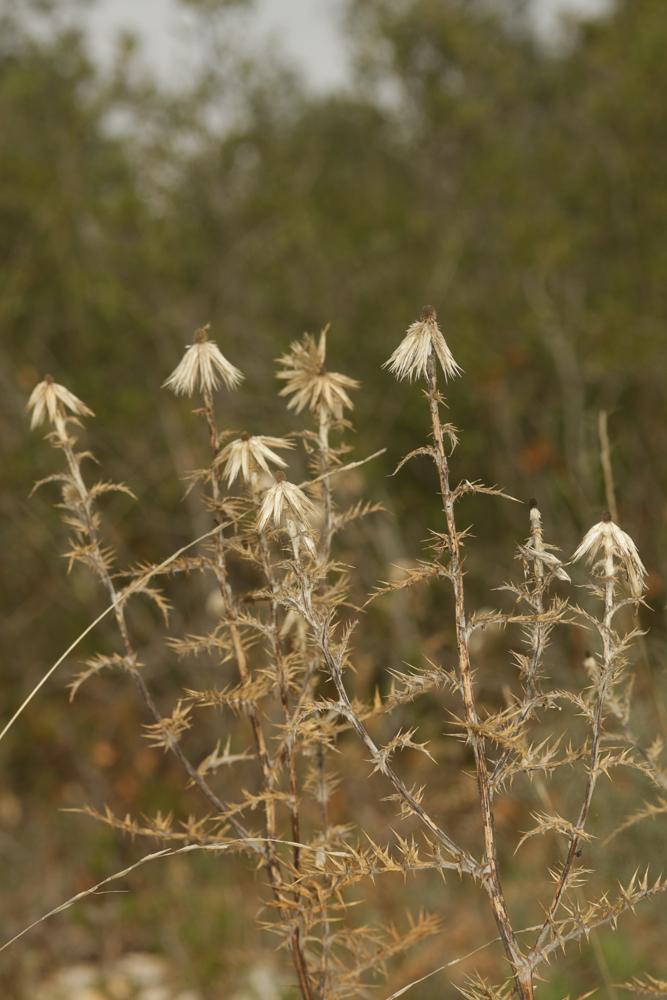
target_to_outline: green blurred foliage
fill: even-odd
[[[387,500],[395,516],[364,539],[374,553],[361,576],[370,587],[384,564],[414,553],[437,511],[431,471],[418,461],[388,486],[386,476],[425,431],[419,394],[392,384],[379,368],[425,301],[433,302],[465,377],[451,387],[451,417],[465,434],[455,462],[460,475],[499,483],[517,497],[539,496],[551,538],[567,549],[605,506],[595,431],[598,409],[608,409],[622,522],[637,539],[651,575],[646,620],[653,634],[637,687],[643,732],[666,720],[661,694],[667,540],[667,174],[666,60],[667,6],[663,0],[619,0],[605,19],[575,24],[559,47],[544,47],[527,28],[519,3],[349,0],[346,24],[355,77],[340,94],[312,94],[288,65],[237,46],[245,4],[192,3],[202,21],[203,54],[198,73],[180,93],[159,88],[143,71],[137,47],[126,38],[111,72],[101,75],[60,3],[6,4],[0,16],[0,395],[2,597],[3,718],[101,604],[96,585],[76,573],[65,582],[61,530],[46,493],[27,500],[32,483],[55,468],[40,435],[29,434],[22,408],[33,384],[48,370],[97,412],[87,436],[107,476],[127,481],[141,502],[109,501],[109,536],[126,562],[161,558],[202,528],[201,513],[183,499],[182,475],[203,460],[196,422],[159,388],[195,327],[208,320],[223,350],[247,373],[247,388],[229,401],[228,425],[256,432],[294,426],[275,397],[271,360],[296,336],[332,321],[335,364],[364,383],[355,418],[358,455],[386,445],[387,456],[367,470],[368,495]],[[73,711],[66,709],[62,678],[43,693],[2,749],[12,759],[7,794],[22,804],[10,837],[66,805],[110,799],[134,809],[182,804],[178,775],[163,760],[134,760],[140,710],[107,679]],[[471,587],[483,604],[511,570],[513,541],[524,533],[524,510],[475,500],[468,511],[478,539],[469,558]],[[128,850],[88,831],[85,852],[68,842],[72,819],[59,817],[52,834],[62,873],[47,890],[50,904],[68,895],[66,874],[80,865],[94,875]],[[16,910],[10,924],[20,926],[42,909],[21,872],[48,848],[43,831],[7,851]],[[375,660],[362,675],[377,683],[385,653],[415,654],[415,633],[373,611]],[[583,990],[599,980],[599,964],[591,956],[565,967],[562,991]],[[409,610],[428,629],[441,628],[436,596]],[[105,745],[122,746],[112,766],[81,763],[82,746],[99,758]],[[158,626],[149,611],[137,613],[135,627],[152,650]],[[609,948],[609,966],[619,978],[633,972],[633,958]],[[196,621],[203,595],[184,593],[180,620]],[[158,689],[169,695],[179,667],[153,675]],[[660,839],[647,831],[637,837],[653,858],[660,853]],[[227,956],[197,958],[224,979]],[[224,908],[212,924],[227,933]]]

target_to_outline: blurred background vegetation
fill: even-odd
[[[424,302],[432,302],[465,377],[451,387],[451,417],[465,434],[455,462],[458,475],[498,483],[516,497],[538,496],[550,539],[568,552],[605,506],[597,432],[598,413],[608,411],[621,523],[637,540],[651,577],[643,624],[652,628],[636,673],[637,728],[647,743],[665,727],[665,582],[667,578],[667,58],[667,4],[662,0],[616,0],[603,17],[572,22],[554,45],[530,27],[529,0],[351,0],[341,3],[351,70],[345,86],[315,92],[281,56],[240,44],[252,3],[191,2],[201,32],[203,56],[187,86],[173,89],[155,83],[131,37],[120,40],[113,66],[100,70],[66,2],[4,1],[0,6],[0,508],[2,719],[102,605],[102,594],[80,570],[66,578],[62,527],[46,490],[28,499],[33,481],[55,470],[55,459],[38,434],[30,434],[23,408],[31,388],[47,370],[96,410],[86,438],[107,477],[125,481],[139,497],[107,502],[108,534],[126,562],[162,558],[207,525],[184,495],[182,476],[202,463],[206,443],[188,409],[159,389],[196,327],[207,321],[224,352],[248,375],[243,391],[225,399],[227,425],[262,433],[295,428],[276,395],[272,361],[296,336],[330,322],[333,366],[363,381],[355,416],[355,455],[387,446],[387,454],[366,469],[364,495],[386,503],[390,514],[367,524],[352,555],[368,588],[394,563],[413,558],[438,512],[428,464],[415,461],[397,479],[387,479],[401,455],[420,442],[426,428],[419,393],[397,386],[378,370]],[[64,685],[76,661],[45,689],[2,746],[0,820],[2,940],[46,909],[138,856],[140,848],[61,808],[108,802],[120,813],[195,808],[170,761],[140,743],[141,710],[121,677],[96,680],[70,709]],[[279,998],[278,960],[252,921],[256,907],[245,866],[199,859],[141,871],[128,894],[88,900],[2,956],[3,996],[52,997],[44,983],[71,967],[110,967],[132,952],[167,956],[174,991],[153,996]],[[651,910],[563,961],[540,995],[557,998],[599,986],[601,996],[644,967],[665,977],[664,907]],[[362,696],[382,681],[382,668],[416,656],[419,631],[443,657],[450,643],[438,595],[421,595],[369,614],[357,681]],[[476,528],[467,566],[472,594],[487,607],[513,568],[513,546],[526,532],[525,508],[475,499],[465,513]],[[392,974],[393,988],[495,935],[489,919],[456,893],[424,884],[408,891],[457,926]],[[614,842],[596,859],[612,872],[642,860],[664,861],[665,826],[650,825]],[[165,656],[159,624],[148,610],[136,616],[152,682],[167,705],[183,677]],[[493,699],[513,673],[492,648],[480,668],[484,693]],[[398,884],[377,886],[367,910],[401,919],[406,903]],[[632,810],[646,792],[620,780],[614,803],[598,806],[608,823]],[[583,638],[571,634],[552,669],[571,681],[581,662]],[[448,793],[462,827],[478,822],[469,782]],[[173,630],[206,614],[200,594],[184,595]],[[415,995],[451,996],[463,966]],[[498,976],[499,956],[491,950],[476,966]],[[525,829],[523,813],[508,810],[498,824]],[[260,944],[268,958],[265,973],[252,970]],[[87,650],[114,645],[102,628]],[[457,744],[450,752],[455,783],[463,752]],[[513,906],[530,910],[518,881]],[[506,857],[511,896],[514,862]]]

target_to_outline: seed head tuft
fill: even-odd
[[[239,438],[228,443],[222,450],[217,459],[217,464],[224,465],[225,476],[228,486],[240,475],[246,483],[252,483],[260,472],[270,473],[272,464],[282,470],[287,464],[274,449],[292,449],[295,445],[286,439],[261,435],[251,436],[243,433]]]
[[[284,478],[284,473],[278,472],[275,476],[275,483],[266,490],[260,506],[258,517],[257,527],[260,532],[264,530],[269,523],[278,528],[284,526],[287,521],[292,521],[301,529],[308,529],[308,523],[315,513],[315,507],[313,503],[301,489]]]
[[[288,352],[277,359],[281,368],[276,374],[277,378],[285,381],[285,386],[279,391],[281,396],[289,397],[288,408],[300,413],[307,407],[310,411],[320,413],[325,409],[336,419],[341,419],[345,409],[353,409],[353,404],[348,391],[359,387],[359,383],[354,379],[340,373],[329,371],[326,367],[326,341],[328,326],[321,333],[317,341],[311,334],[305,334],[302,340],[293,342]]]
[[[94,416],[93,412],[79,399],[65,387],[55,382],[51,375],[46,375],[42,381],[35,386],[28,400],[26,409],[32,411],[31,428],[35,428],[47,420],[52,424],[56,424],[66,417],[68,411],[75,416]]]
[[[644,591],[646,571],[633,539],[612,520],[610,514],[605,513],[600,521],[589,530],[572,556],[573,562],[584,558],[589,565],[596,566],[600,560],[610,555],[618,561],[625,571],[631,592],[636,597],[640,597]]]
[[[436,312],[432,306],[425,306],[422,311],[420,320],[412,324],[408,329],[402,341],[384,365],[398,380],[423,378],[427,375],[429,359],[433,353],[439,362],[446,380],[461,374],[462,370],[455,360],[437,323]]]
[[[162,385],[173,390],[176,395],[191,396],[196,392],[203,393],[216,391],[223,385],[229,390],[236,388],[244,378],[243,373],[226,359],[214,341],[210,341],[208,337],[210,327],[208,324],[195,332],[192,345],[188,346],[183,357],[175,369]]]

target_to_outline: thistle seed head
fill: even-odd
[[[308,522],[315,514],[316,510],[314,504],[300,488],[286,480],[283,473],[277,472],[273,486],[269,487],[264,494],[260,507],[257,524],[257,529],[261,532],[270,524],[277,528],[283,527],[288,520],[294,522],[299,528],[308,530]]]
[[[162,385],[171,389],[177,395],[192,397],[196,392],[203,393],[216,391],[223,385],[229,390],[235,389],[244,377],[242,372],[227,360],[214,341],[208,340],[209,324],[194,333],[192,345],[187,346],[184,356],[171,374]]]
[[[431,306],[426,306],[422,311],[420,319],[409,327],[402,341],[384,365],[398,380],[423,378],[427,375],[429,359],[433,353],[440,364],[446,380],[461,374],[462,370],[455,360],[438,325],[435,309]]]
[[[93,412],[79,399],[65,387],[55,382],[51,375],[46,374],[42,381],[35,386],[28,400],[26,408],[32,412],[31,423],[31,429],[40,425],[47,419],[52,425],[65,418],[68,412],[76,416],[94,416]]]
[[[259,472],[271,472],[271,465],[281,469],[286,467],[286,463],[274,449],[292,449],[295,445],[286,439],[261,435],[251,436],[243,433],[239,438],[228,443],[219,454],[217,464],[223,464],[227,484],[231,485],[240,474],[245,483],[253,482]]]
[[[625,571],[631,592],[636,597],[640,597],[644,591],[646,571],[633,539],[612,520],[609,512],[604,513],[601,521],[595,524],[586,534],[571,558],[574,562],[584,558],[588,564],[593,566],[601,559],[610,555],[618,561]]]
[[[345,375],[327,370],[326,365],[326,341],[328,326],[321,333],[317,341],[311,334],[305,334],[301,341],[296,341],[291,344],[289,351],[277,359],[282,368],[275,374],[277,378],[285,381],[285,386],[279,391],[281,396],[289,397],[288,408],[300,414],[306,407],[312,412],[320,412],[325,409],[336,419],[340,419],[345,409],[353,409],[353,404],[348,391],[359,387],[359,382]]]

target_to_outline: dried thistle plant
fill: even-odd
[[[212,530],[195,555],[121,572],[105,539],[97,498],[120,485],[86,482],[77,437],[81,421],[93,413],[67,389],[47,377],[31,394],[32,427],[49,422],[48,440],[64,457],[64,470],[56,476],[71,537],[67,558],[95,573],[113,605],[119,648],[91,657],[71,685],[72,697],[102,669],[117,669],[132,678],[146,711],[144,737],[179,760],[185,783],[201,793],[201,816],[118,817],[112,808],[82,810],[121,833],[159,840],[171,851],[194,849],[243,852],[260,865],[265,925],[291,955],[296,987],[303,1000],[333,1000],[364,996],[406,954],[440,933],[448,915],[446,896],[441,915],[415,912],[403,926],[365,924],[356,907],[370,881],[392,875],[460,876],[470,896],[486,898],[506,963],[495,985],[477,973],[459,989],[464,997],[533,997],[537,981],[556,954],[667,888],[667,880],[637,874],[615,894],[607,887],[592,895],[585,892],[599,837],[590,830],[591,806],[603,775],[611,777],[618,766],[633,767],[665,793],[667,780],[659,762],[661,743],[643,749],[632,730],[630,702],[633,641],[641,634],[621,613],[642,601],[646,571],[631,537],[607,516],[587,533],[568,564],[546,538],[538,502],[528,503],[527,538],[517,546],[518,578],[498,587],[512,603],[507,610],[469,610],[464,555],[468,534],[456,520],[459,501],[473,494],[506,498],[500,488],[453,478],[452,461],[458,431],[441,417],[444,400],[439,383],[462,373],[429,306],[384,364],[399,380],[422,381],[430,436],[399,463],[426,456],[433,464],[442,520],[432,527],[426,557],[368,598],[380,602],[393,591],[432,585],[449,616],[454,660],[445,666],[428,657],[409,671],[387,665],[387,690],[366,701],[354,693],[355,635],[364,632],[365,620],[350,598],[352,568],[336,559],[337,538],[353,522],[380,509],[361,500],[344,510],[337,507],[336,481],[364,461],[345,462],[355,380],[327,367],[327,328],[316,338],[307,334],[277,360],[288,408],[309,419],[300,436],[309,472],[305,483],[285,471],[294,440],[220,427],[217,393],[238,388],[243,376],[201,329],[164,386],[193,400],[208,443],[208,465],[192,475]],[[217,612],[206,616],[201,632],[169,635],[163,656],[186,662],[194,678],[163,712],[154,700],[126,613],[127,603],[143,592],[169,619],[169,581],[174,576],[198,575],[218,589]],[[439,815],[440,750],[421,730],[409,707],[420,697],[445,710],[474,761],[479,839],[464,843],[451,816]],[[549,885],[535,910],[538,926],[518,927],[505,891],[500,858],[544,834],[563,844],[561,859],[545,873],[527,872],[530,886]],[[516,685],[498,705],[480,699],[479,680],[486,666],[474,654],[477,632],[500,625],[512,638]],[[353,777],[370,781],[382,784],[395,831],[384,840],[364,834],[353,807],[333,819],[331,797]],[[557,629],[577,627],[597,635],[597,647],[570,686],[552,687],[546,660]],[[520,785],[522,797],[533,796],[531,828],[517,831],[500,849],[496,818],[500,798],[511,799]],[[581,785],[579,806],[570,817],[557,811],[552,783],[564,769],[574,769]],[[582,608],[567,596],[582,562],[588,568],[589,607]],[[193,734],[213,734],[205,757],[193,760],[189,747]],[[214,665],[220,680],[212,687],[196,680],[201,658]],[[660,994],[664,984],[650,977],[632,981],[634,991]],[[422,758],[430,776],[425,784],[412,779],[407,762]],[[391,994],[397,998],[430,976],[431,972]],[[365,763],[338,750],[358,746]],[[351,758],[362,776],[345,774]],[[667,811],[660,798],[650,814]]]

